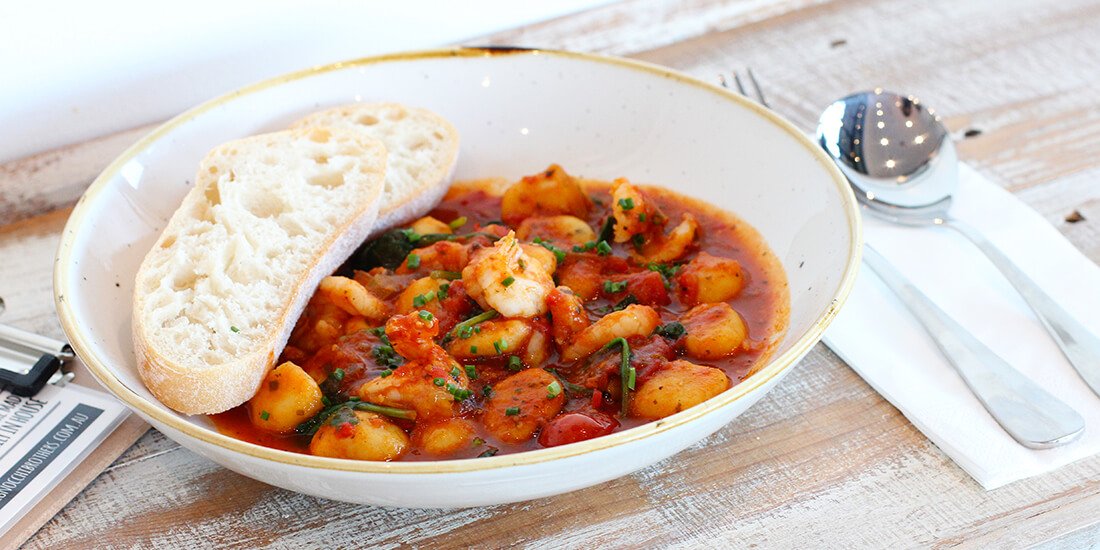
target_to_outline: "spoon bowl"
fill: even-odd
[[[858,199],[872,214],[891,222],[909,226],[934,225],[949,227],[972,241],[1019,292],[1075,369],[1096,394],[1100,396],[1100,337],[1091,332],[1053,300],[1010,259],[977,230],[950,215],[952,196],[958,189],[957,154],[949,133],[938,115],[913,96],[904,96],[879,89],[850,95],[834,102],[825,109],[820,117],[817,132],[817,141],[846,176]]]
[[[868,205],[877,203],[910,208],[937,204],[957,191],[957,156],[954,145],[939,116],[913,96],[904,96],[879,89],[850,95],[834,102],[823,112],[819,120],[817,139],[822,148],[832,157],[849,180],[861,201]]]

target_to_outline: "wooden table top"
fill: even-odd
[[[400,510],[351,505],[290,493],[230,472],[184,449],[152,429],[28,541],[29,548],[117,546],[417,546],[713,546],[715,540],[745,546],[1018,546],[1042,543],[1075,547],[1100,538],[1100,456],[986,493],[827,348],[819,344],[774,391],[734,422],[697,446],[633,475],[570,494],[518,504],[453,511]],[[1090,1],[827,0],[626,0],[559,19],[472,40],[468,44],[512,44],[615,54],[663,64],[711,81],[720,73],[752,67],[776,111],[809,130],[828,101],[856,90],[879,86],[915,94],[944,114],[959,141],[959,156],[1035,208],[1095,262],[1100,256],[1100,7]],[[95,175],[120,151],[153,126],[146,126],[0,165],[0,253],[10,260],[0,265],[0,294],[8,305],[5,322],[61,338],[51,299],[51,273],[56,243],[71,206]]]

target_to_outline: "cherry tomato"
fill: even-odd
[[[543,428],[538,438],[539,444],[545,447],[550,447],[587,440],[596,437],[609,434],[620,425],[618,421],[609,416],[600,415],[596,418],[587,414],[574,412],[561,415],[550,422]]]

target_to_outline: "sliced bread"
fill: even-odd
[[[185,414],[210,414],[224,411],[250,399],[282,350],[295,323],[320,280],[343,262],[374,227],[387,167],[385,146],[363,133],[346,128],[304,127],[244,138],[216,147],[201,163],[194,185],[141,265],[136,278],[132,331],[140,374],[147,387],[163,404]]]
[[[383,142],[388,150],[388,169],[385,181],[385,191],[377,222],[370,234],[376,235],[392,227],[412,220],[424,215],[441,199],[448,189],[456,165],[459,147],[458,131],[445,118],[425,109],[408,107],[397,103],[359,103],[329,109],[312,114],[294,123],[291,128],[322,126],[359,131]]]

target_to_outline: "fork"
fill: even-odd
[[[747,67],[746,72],[748,79],[751,84],[755,94],[755,100],[765,107],[771,109],[751,69]],[[732,72],[733,81],[737,90],[742,96],[749,97],[739,73],[736,71]],[[724,74],[719,73],[718,77],[721,86],[728,89],[732,89]]]
[[[995,421],[1014,439],[1023,446],[1034,449],[1046,449],[1066,444],[1078,438],[1085,429],[1084,420],[1077,411],[1044,390],[997,355],[944,312],[902,275],[884,258],[868,244],[864,244],[863,260],[908,309],[938,346],[942,353]],[[750,97],[738,72],[732,72],[736,92],[771,109],[751,69],[746,69],[747,78],[753,89],[755,98]],[[719,83],[725,88],[733,90],[725,76],[719,73]]]

